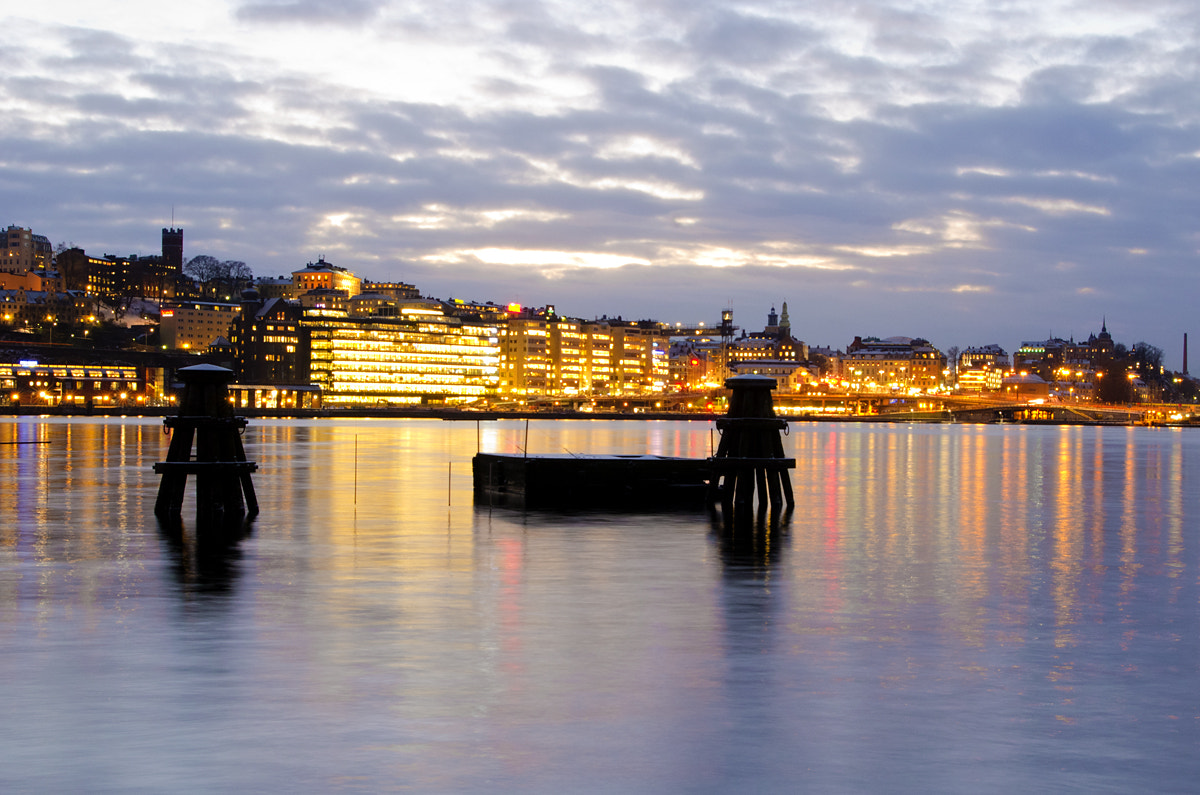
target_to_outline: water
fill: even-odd
[[[524,514],[472,506],[469,461],[475,451],[517,451],[526,444],[524,422],[354,421],[253,421],[245,436],[262,510],[249,536],[230,548],[162,535],[152,514],[157,482],[150,466],[167,455],[161,423],[153,420],[12,419],[0,421],[0,441],[48,442],[0,446],[0,783],[3,792],[330,791],[695,792],[1195,792],[1200,771],[1200,538],[1200,435],[1194,431],[1066,427],[794,425],[787,439],[798,506],[786,527],[728,532],[705,512],[657,516]],[[712,439],[703,423],[532,422],[529,451],[708,455]]]

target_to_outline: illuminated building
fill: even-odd
[[[228,336],[232,325],[239,311],[239,304],[198,301],[164,303],[161,308],[160,337],[162,345],[167,348],[203,351],[218,337]]]
[[[162,233],[162,255],[120,257],[106,254],[102,257],[89,256],[82,249],[74,248],[59,253],[54,259],[65,289],[82,291],[88,295],[116,298],[137,297],[156,299],[176,296],[181,281],[188,281],[182,276],[183,230],[163,228]]]
[[[360,287],[362,293],[371,293],[385,295],[398,299],[416,299],[421,297],[418,289],[413,285],[401,282],[373,282],[365,279]]]
[[[469,403],[496,394],[499,377],[499,351],[497,327],[448,315],[437,301],[401,301],[394,316],[352,316],[340,310],[305,309],[303,325],[310,337],[311,380],[322,388],[322,404],[328,407],[342,406]]]
[[[508,397],[575,395],[579,394],[620,395],[664,393],[668,380],[667,337],[661,324],[651,321],[632,322],[606,318],[592,321],[561,317],[551,306],[535,310],[512,305],[501,328],[500,349],[500,393]]]
[[[1081,343],[1055,338],[1039,341],[1024,341],[1014,355],[1013,370],[1035,373],[1051,384],[1052,391],[1061,397],[1072,399],[1089,399],[1097,393],[1100,374],[1114,355],[1115,344],[1104,320],[1099,334],[1091,334],[1086,342]]]
[[[925,340],[902,337],[892,337],[885,339],[856,337],[841,358],[842,378],[854,390],[888,389],[893,390],[931,390],[942,386],[946,360],[945,356]]]
[[[40,327],[45,324],[66,323],[74,323],[89,316],[92,303],[82,294],[75,292],[34,291],[22,289],[0,291],[0,325],[19,327]]]
[[[727,357],[730,368],[734,370],[737,363],[760,360],[768,360],[782,362],[806,361],[808,357],[808,346],[791,335],[787,305],[785,301],[781,315],[777,315],[773,306],[768,314],[767,323],[762,332],[744,333],[742,337],[728,344]]]
[[[316,263],[309,263],[303,268],[292,272],[293,287],[297,297],[311,290],[341,290],[348,297],[360,294],[361,280],[347,269],[327,263],[322,256]]]
[[[1038,375],[1026,372],[1017,374],[1011,374],[1004,378],[1002,387],[1006,396],[1019,400],[1034,401],[1047,399],[1049,395],[1049,384]]]
[[[1009,356],[997,343],[983,346],[967,348],[959,356],[956,369],[957,379],[956,385],[958,389],[969,392],[993,392],[1002,390],[1003,380],[1009,369]]]
[[[745,375],[749,374],[769,376],[777,380],[779,393],[794,391],[816,382],[816,375],[806,362],[798,361],[756,359],[751,361],[733,362],[730,368],[735,375]]]
[[[144,405],[157,399],[151,369],[126,366],[106,365],[102,366],[46,365],[35,362],[23,362],[15,364],[0,363],[0,395],[8,402],[29,405],[113,406]]]
[[[691,339],[672,341],[668,353],[669,384],[673,392],[691,392],[708,388],[712,380],[709,371],[714,350],[702,347]]]
[[[307,330],[302,325],[304,311],[299,304],[276,298],[263,300],[255,290],[245,290],[242,295],[241,311],[236,315],[230,329],[229,338],[234,350],[236,378],[239,384],[308,386],[311,380],[309,339]]]
[[[623,395],[654,394],[665,392],[669,374],[668,351],[668,338],[662,324],[652,321],[624,321],[617,319],[581,323],[585,353],[584,380],[585,391],[600,394]]]
[[[506,396],[539,396],[549,394],[550,348],[550,333],[547,325],[554,324],[554,320],[541,316],[528,314],[509,316],[499,335],[500,393]]]
[[[52,257],[52,249],[49,239],[42,235],[34,234],[32,230],[10,225],[3,234],[3,244],[0,248],[0,272],[12,274],[24,274],[35,271],[49,271]]]
[[[292,278],[276,277],[259,277],[254,280],[254,288],[263,299],[280,298],[291,299],[297,297]]]

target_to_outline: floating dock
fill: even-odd
[[[509,455],[478,453],[472,461],[475,503],[528,509],[629,510],[665,510],[710,506],[719,502],[726,510],[745,514],[752,509],[757,491],[759,512],[790,510],[794,502],[788,470],[795,467],[795,460],[785,457],[780,435],[787,427],[786,421],[774,415],[771,394],[777,383],[773,378],[757,375],[742,375],[725,380],[731,392],[729,414],[715,421],[723,439],[713,458],[693,459],[647,455]]]
[[[529,456],[479,453],[473,458],[473,479],[476,504],[543,510],[582,509],[643,510],[693,508],[701,509],[706,505],[713,471],[711,459],[692,459],[646,455],[545,455]]]

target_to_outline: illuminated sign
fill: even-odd
[[[30,367],[28,368],[37,367],[40,363],[36,360],[19,360],[18,363],[20,367]]]

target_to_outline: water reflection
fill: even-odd
[[[479,423],[359,420],[252,423],[245,438],[262,509],[251,533],[217,541],[186,524],[161,530],[152,516],[157,480],[150,467],[165,456],[166,440],[155,421],[0,420],[0,438],[50,443],[0,446],[0,669],[6,701],[0,783],[16,791],[185,789],[202,780],[224,789],[379,790],[401,786],[422,791],[731,791],[893,791],[1190,790],[1200,770],[1195,750],[1200,713],[1199,435],[1174,429],[796,425],[784,445],[794,459],[795,512],[742,524],[720,514],[528,514],[473,505],[469,461],[477,450],[708,455],[709,427],[696,423],[530,422]]]
[[[170,564],[169,569],[184,599],[196,596],[227,596],[233,593],[240,572],[239,565],[242,558],[240,543],[250,535],[254,520],[239,517],[222,523],[197,521],[190,524],[180,519],[155,519]]]

